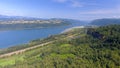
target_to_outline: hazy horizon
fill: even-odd
[[[66,18],[70,19],[85,20],[90,20],[102,18],[120,18],[120,0],[103,0],[105,1],[99,0],[18,0],[20,1],[16,0],[0,0],[0,13],[1,15],[16,16],[34,17],[41,18]]]

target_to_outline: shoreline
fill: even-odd
[[[20,30],[27,30],[36,29],[47,28],[49,27],[37,27],[35,28],[24,28],[12,29],[0,29],[0,33],[2,31],[9,31]]]
[[[73,29],[80,28],[85,28],[85,26],[77,26],[73,27],[66,29],[60,33],[64,33],[68,32]]]
[[[2,32],[9,32],[9,31],[21,31],[21,30],[25,30],[25,31],[28,30],[29,31],[29,30],[43,30],[43,29],[49,29],[50,28],[50,29],[53,29],[57,27],[57,28],[62,28],[69,25],[54,26],[54,27],[36,27],[36,28],[24,28],[24,29],[22,28],[22,29],[8,29],[8,30],[0,30],[0,33],[2,33]],[[10,47],[14,47],[14,46],[22,45],[23,44],[29,43],[30,41],[32,41],[32,40],[41,39],[41,38],[36,38],[36,39],[33,39],[26,42],[25,43],[18,43],[18,44],[9,45],[7,47],[0,47],[0,49],[5,49]],[[59,32],[59,35],[61,31]],[[49,36],[45,37],[46,38]],[[43,38],[42,39],[43,39]]]
[[[36,29],[49,28],[60,27],[65,26],[67,25],[62,25],[58,26],[55,26],[51,27],[53,26],[45,27],[39,27],[27,28],[23,28],[11,29],[0,29],[0,33],[2,31],[8,31],[21,30],[29,30]]]

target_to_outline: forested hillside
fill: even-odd
[[[63,26],[71,24],[69,21],[65,21],[61,19],[47,19],[45,20],[41,19],[35,20],[37,19],[34,20],[30,19],[32,20],[28,20],[24,19],[26,20],[22,19],[17,19],[19,20],[5,20],[1,21],[0,19],[0,30],[10,30],[23,29],[27,29],[40,28],[50,27]]]
[[[48,45],[33,49],[30,50],[23,53],[6,57],[2,58],[0,58],[0,68],[97,68],[120,68],[120,25],[112,25],[108,26],[93,28],[75,29],[74,29],[66,33],[60,34],[61,35],[52,36],[48,38],[44,39],[44,42],[52,41],[55,41],[52,43],[48,44]],[[34,40],[28,45],[33,45],[43,43],[41,40]]]
[[[94,20],[89,24],[93,25],[102,26],[113,24],[120,24],[120,19],[112,18],[107,18],[109,19],[105,18],[103,19],[98,19]]]

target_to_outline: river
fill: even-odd
[[[80,22],[81,23],[72,23],[71,25],[65,26],[54,27],[44,28],[29,29],[19,30],[14,30],[0,31],[0,48],[5,48],[17,45],[28,43],[29,41],[41,38],[45,38],[51,35],[53,35],[58,34],[67,29],[73,27],[77,26],[81,26],[84,24]]]

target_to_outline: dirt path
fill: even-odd
[[[54,42],[55,41],[51,41],[49,42],[37,45],[36,46],[30,47],[23,49],[12,52],[0,55],[0,58],[8,57],[14,55],[20,54],[26,51],[37,48],[41,46],[43,46]],[[70,39],[74,37],[76,35],[70,35],[70,36],[63,38],[62,37],[62,41],[64,39]]]
[[[52,42],[49,42],[38,45],[31,47],[23,49],[16,51],[8,53],[1,55],[0,54],[0,58],[7,57],[14,55],[20,54],[26,51],[37,48],[38,47],[46,45],[52,43],[54,41],[50,41]]]

